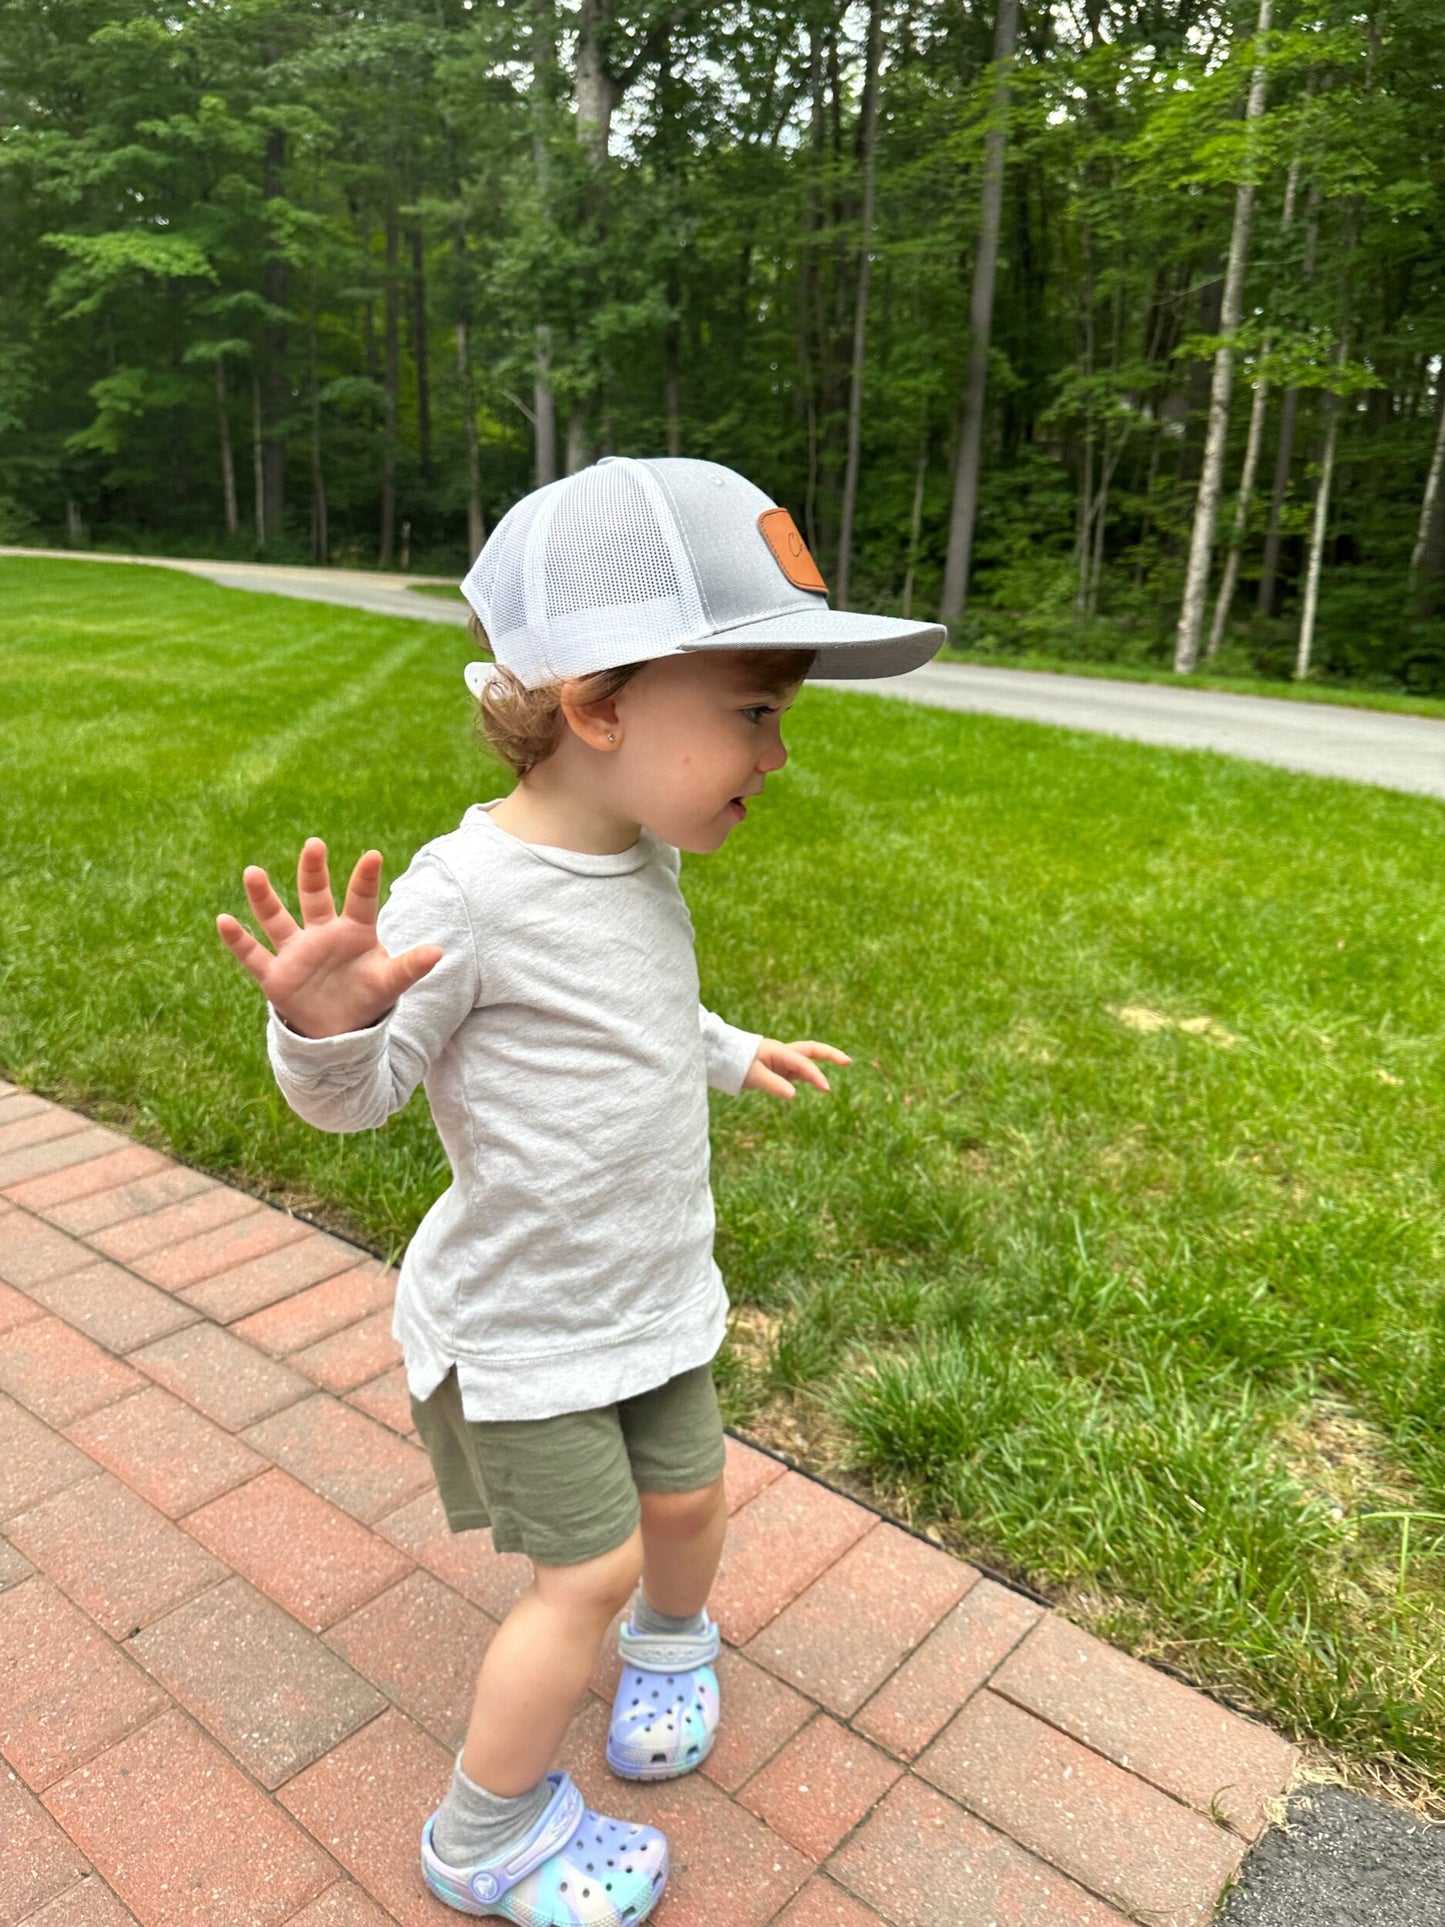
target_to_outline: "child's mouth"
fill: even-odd
[[[735,797],[729,800],[728,809],[736,814],[736,820],[740,821],[746,818],[747,814],[745,803],[740,797]]]

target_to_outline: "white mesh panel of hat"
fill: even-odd
[[[612,459],[572,477],[543,506],[527,537],[525,567],[529,632],[540,645],[548,673],[559,678],[599,667],[599,648],[610,664],[655,657],[703,634],[707,628],[695,581],[670,510],[645,467],[628,459]]]

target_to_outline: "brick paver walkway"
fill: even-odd
[[[456,1920],[419,1882],[416,1838],[448,1781],[480,1656],[527,1574],[524,1560],[492,1554],[484,1534],[448,1535],[411,1421],[388,1318],[394,1277],[355,1247],[0,1082],[0,1750],[0,1927],[384,1927]],[[613,1782],[600,1759],[615,1659],[602,1661],[564,1759],[595,1804],[666,1828],[675,1868],[658,1927],[1121,1927],[1200,1927],[1293,1768],[1290,1746],[761,1453],[732,1441],[727,1475],[734,1520],[713,1605],[725,1631],[723,1732],[701,1774],[655,1788]]]

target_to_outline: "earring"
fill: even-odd
[[[615,734],[612,732],[608,732],[608,738],[609,742],[615,741]]]

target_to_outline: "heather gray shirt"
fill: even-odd
[[[425,941],[442,947],[443,960],[373,1027],[318,1041],[297,1036],[270,1013],[269,1058],[288,1104],[311,1124],[338,1133],[378,1127],[423,1083],[453,1177],[420,1226],[401,1267],[393,1324],[415,1398],[428,1397],[455,1362],[468,1418],[531,1419],[605,1404],[640,1393],[712,1358],[723,1337],[727,1300],[713,1245],[706,1085],[737,1093],[761,1039],[701,1007],[691,919],[678,884],[680,853],[645,829],[626,852],[598,855],[525,843],[492,822],[493,802],[470,807],[457,830],[426,845],[395,884],[379,916],[379,939],[393,955]]]

